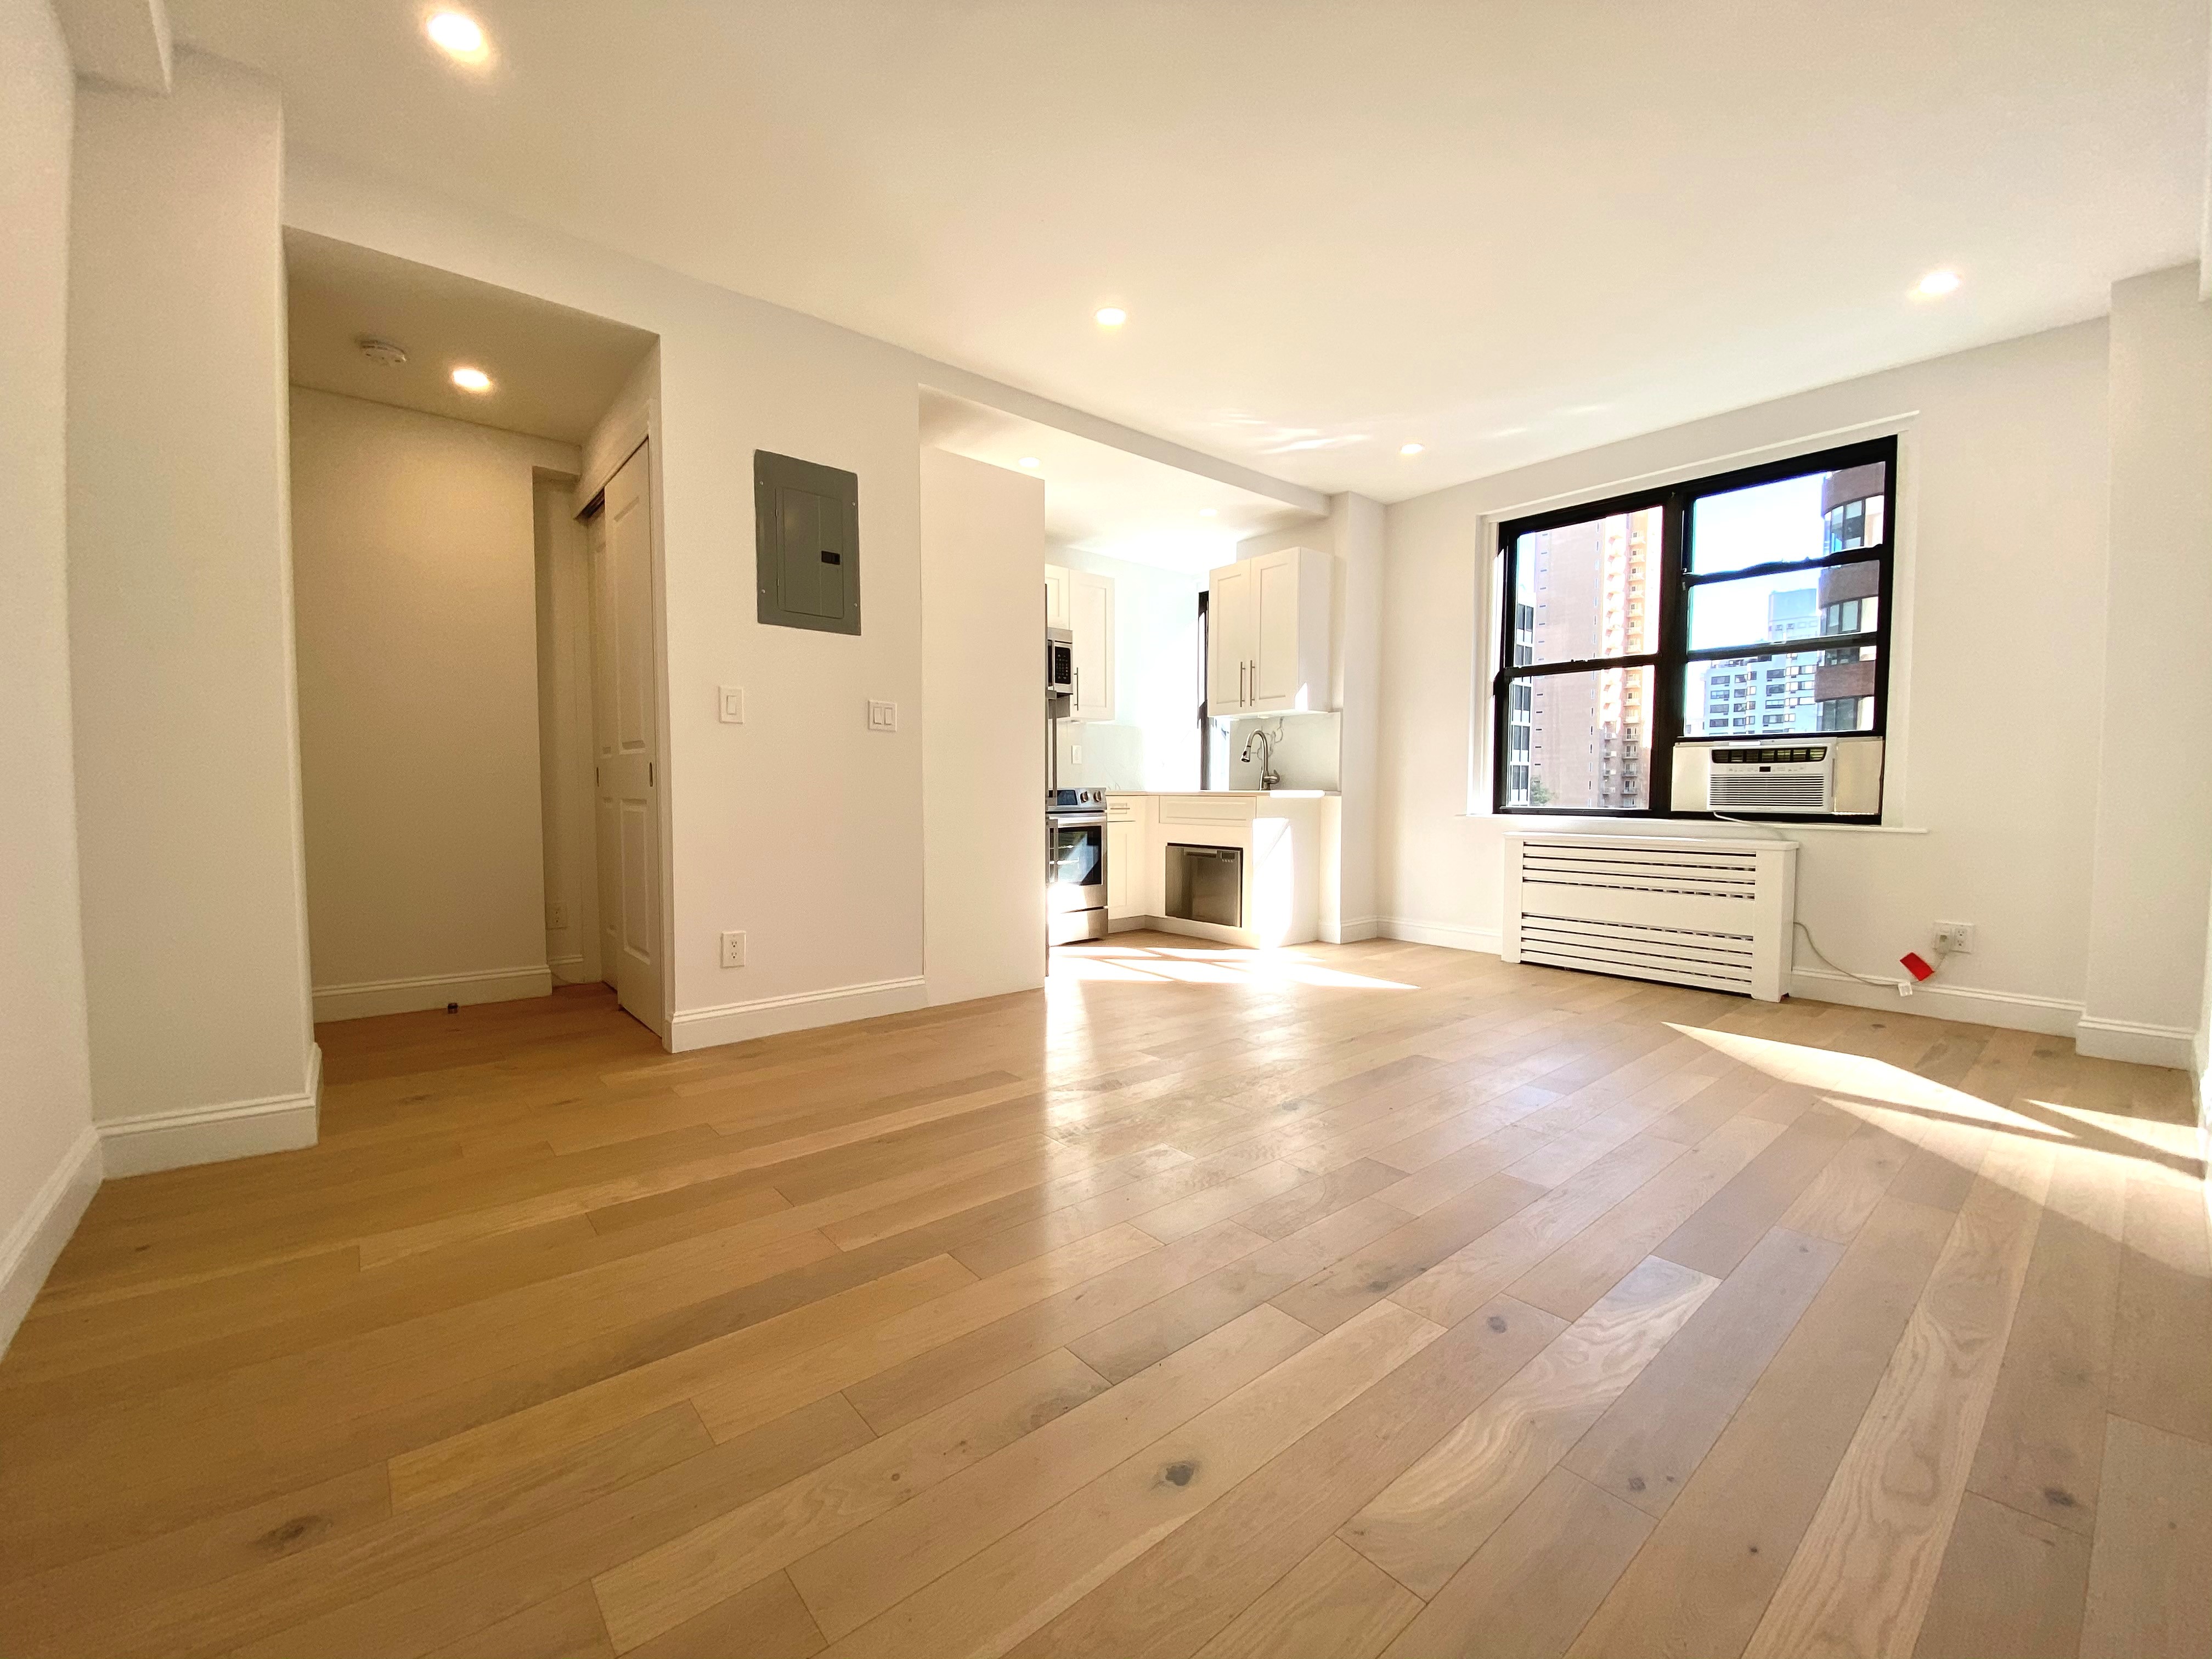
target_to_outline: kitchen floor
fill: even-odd
[[[1055,952],[1048,990],[672,1057],[599,993],[325,1027],[324,1142],[313,1149],[106,1186],[0,1370],[0,1651],[27,1655],[500,1656],[1164,1655],[2184,1655],[2212,1648],[2212,1263],[2185,1077],[2078,1057],[2063,1040],[1814,1003],[1761,1004],[1389,942],[1261,953],[1133,933]]]

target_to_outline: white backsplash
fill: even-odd
[[[1254,731],[1264,730],[1272,737],[1280,733],[1272,750],[1272,763],[1284,788],[1335,791],[1340,787],[1340,714],[1331,711],[1242,717],[1228,721],[1228,788],[1241,790],[1261,789],[1262,768],[1255,745],[1249,763],[1240,759]]]

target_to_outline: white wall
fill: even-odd
[[[896,348],[515,221],[378,185],[295,155],[286,198],[291,223],[632,324],[659,336],[656,473],[662,523],[668,706],[665,806],[672,855],[673,1042],[681,1048],[921,1005],[922,1000],[921,595],[918,492],[920,362]],[[863,634],[855,637],[761,626],[755,620],[751,457],[757,448],[800,457],[859,474]],[[896,734],[871,732],[865,716],[869,699],[892,701],[905,712]],[[748,932],[748,965],[722,969],[717,936],[729,927]],[[726,683],[747,689],[747,722],[722,724],[716,688]]]
[[[1030,412],[1036,401],[892,346],[494,213],[396,189],[296,154],[286,185],[289,223],[634,325],[659,337],[655,453],[665,570],[673,1045],[684,1048],[921,1006],[924,989],[922,726],[914,716],[924,694],[917,386],[924,383]],[[762,626],[756,622],[750,459],[761,448],[852,471],[859,475],[863,633],[856,637]],[[895,702],[904,711],[897,733],[871,732],[865,711],[870,699]],[[748,932],[746,967],[721,969],[717,936],[732,927]],[[746,688],[746,723],[720,721],[718,686]],[[1118,429],[1091,420],[1085,428],[1109,440]],[[1164,447],[1123,434],[1143,453]]]
[[[1799,908],[1830,957],[1864,974],[1893,973],[1901,951],[1927,947],[1935,919],[1977,923],[1978,952],[1945,969],[1951,993],[1916,996],[1913,1012],[2070,1032],[2084,994],[2105,643],[2107,331],[2094,322],[1913,366],[1454,488],[1388,509],[1381,749],[1381,895],[1388,933],[1497,949],[1503,819],[1468,813],[1471,781],[1487,794],[1490,545],[1486,516],[1818,447],[1861,423],[1903,425],[1899,627],[1909,631],[1892,676],[1893,745],[1887,818],[1900,833],[1809,830],[1800,836]],[[1851,1000],[1888,994],[1801,971],[1798,993]]]
[[[929,447],[920,457],[920,516],[922,558],[924,866],[927,1000],[936,1005],[1036,988],[1045,975],[1043,690],[1038,672],[1042,643],[1040,579],[1044,534],[1044,486],[1042,480]]]
[[[574,482],[542,474],[536,479],[534,507],[540,785],[545,867],[545,951],[556,983],[599,981],[603,972],[599,927],[595,811],[590,550],[584,528],[573,516]]]
[[[1062,720],[1060,726],[1060,784],[1137,791],[1188,790],[1199,784],[1197,627],[1197,597],[1205,583],[1197,576],[1066,547],[1051,549],[1047,561],[1113,579],[1115,585],[1115,720],[1109,722]]]
[[[273,83],[234,66],[185,52],[167,99],[83,86],[77,95],[69,327],[70,599],[76,763],[93,1095],[111,1173],[312,1140],[316,1082],[308,1002],[286,483],[285,327],[279,216],[283,184],[281,114]]]
[[[581,463],[575,447],[295,386],[291,394],[293,536],[311,953],[318,1018],[340,1018],[548,994],[537,622],[536,473],[574,478]]]
[[[2078,1039],[2087,1051],[2117,1058],[2185,1065],[2201,1008],[2208,891],[2212,891],[2212,312],[2199,300],[2196,268],[2188,265],[2116,284],[2111,319],[2110,580],[2106,621],[2106,659],[2086,1019]]]
[[[64,342],[73,85],[70,60],[47,0],[0,0],[0,521],[9,527],[0,544],[0,908],[7,915],[8,946],[0,965],[0,1293],[1,1352],[100,1176],[97,1143],[91,1131],[86,1004],[79,919],[67,622]]]

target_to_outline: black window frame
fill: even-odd
[[[1498,525],[1494,572],[1500,577],[1497,663],[1492,683],[1491,809],[1496,814],[1545,817],[1660,818],[1719,821],[1723,814],[1675,809],[1671,798],[1676,749],[1761,740],[1759,732],[1699,737],[1684,735],[1684,693],[1689,666],[1698,661],[1743,661],[1874,646],[1874,719],[1867,731],[1778,733],[1774,740],[1796,744],[1827,738],[1888,738],[1899,443],[1893,434],[1515,519]],[[1658,649],[1646,653],[1529,665],[1516,664],[1519,543],[1524,536],[1655,507],[1662,509],[1659,557],[1651,601],[1659,606]],[[1509,805],[1508,778],[1511,690],[1516,684],[1563,674],[1641,667],[1652,668],[1652,692],[1646,716],[1652,734],[1647,806],[1620,807]],[[1882,540],[1877,544],[1825,552],[1818,559],[1778,561],[1701,575],[1689,571],[1688,535],[1696,500],[1812,474],[1836,471],[1884,463]],[[1876,627],[1851,635],[1691,650],[1687,646],[1690,590],[1715,583],[1871,562],[1878,566]],[[1760,821],[1879,823],[1881,811],[1866,814],[1760,814]]]

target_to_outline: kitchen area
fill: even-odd
[[[1224,945],[1266,948],[1312,942],[1337,933],[1341,724],[1331,695],[1334,562],[1325,550],[1294,544],[1226,562],[1199,577],[1109,567],[1115,562],[1065,548],[1044,568],[1048,942],[1056,946],[1103,939],[1115,933],[1146,928]]]
[[[1201,947],[1267,949],[1369,936],[1371,916],[1346,924],[1343,811],[1346,574],[1328,497],[1249,475],[1209,476],[939,389],[923,387],[921,410],[927,526],[939,556],[924,592],[926,633],[934,597],[942,678],[977,711],[964,726],[936,722],[925,769],[943,803],[931,843],[934,954],[945,964],[994,957],[973,988],[1022,983],[1023,937],[1047,970],[1053,951],[1110,950],[1114,935],[1141,930],[1181,935]],[[982,688],[1024,678],[1019,708],[972,701]],[[1022,611],[1026,645],[1002,635]],[[1011,786],[1026,772],[1045,798]],[[1018,672],[1009,648],[1045,672]],[[1026,864],[1028,896],[1013,892]]]

